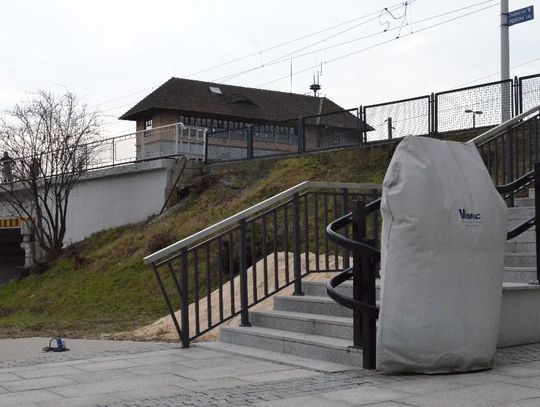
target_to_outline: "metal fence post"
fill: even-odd
[[[298,154],[305,152],[305,118],[301,116],[298,120],[298,150],[297,149]]]
[[[363,203],[354,199],[352,206],[352,238],[356,241],[362,241],[365,237],[365,207]],[[353,268],[352,272],[353,276],[353,299],[357,301],[361,301],[361,258],[359,250],[355,249],[353,252]],[[353,346],[357,348],[362,348],[362,329],[363,325],[362,320],[363,319],[361,311],[357,309],[353,309]]]
[[[435,133],[434,128],[434,121],[433,123],[434,116],[434,112],[435,100],[434,102],[435,96],[433,92],[430,95],[429,99],[428,118],[428,132],[431,136]]]
[[[393,128],[392,123],[392,117],[388,117],[387,119],[388,131],[388,140],[392,140],[392,132]]]
[[[299,194],[295,193],[293,196],[293,229],[294,271],[294,291],[293,295],[300,296],[304,295],[302,290],[301,271],[301,260],[300,223],[300,213]]]
[[[519,83],[518,78],[519,77],[515,76],[512,82],[513,96],[513,117],[517,116],[519,113]]]
[[[347,188],[342,188],[342,199],[343,203],[342,212],[342,216],[346,215],[349,211],[349,192]],[[346,248],[343,253],[343,264],[345,269],[348,269],[350,266],[350,251]],[[349,236],[349,231],[348,227],[346,227],[343,235],[348,238]]]
[[[254,155],[254,150],[253,152],[254,147],[253,138],[253,125],[252,125],[248,127],[247,142],[247,159],[252,159]]]
[[[180,277],[181,299],[181,330],[182,334],[181,336],[182,348],[189,348],[190,336],[189,313],[189,301],[188,278],[188,258],[187,248],[184,247],[182,250],[180,260],[181,264]]]
[[[245,219],[240,219],[240,257],[239,261],[240,273],[240,288],[241,322],[240,326],[246,327],[251,325],[249,321],[248,306],[247,260],[247,253],[246,249],[247,241],[246,234],[247,236],[247,230],[246,223]]]
[[[536,219],[535,224],[535,238],[536,236],[535,245],[536,252],[537,272],[537,278],[534,284],[540,284],[540,269],[539,265],[540,253],[540,229],[539,225],[540,215],[540,162],[535,162],[535,185],[534,189],[535,193],[535,215]]]

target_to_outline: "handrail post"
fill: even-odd
[[[538,220],[540,219],[540,179],[538,178],[540,175],[540,162],[535,162],[535,185],[534,189],[535,193],[535,238],[536,260],[536,264],[537,268],[536,273],[536,281],[532,284],[540,284],[540,269],[539,265],[540,251],[540,228],[538,224]]]
[[[294,291],[293,295],[298,296],[304,295],[302,290],[301,271],[301,259],[300,228],[300,215],[299,194],[295,193],[293,196],[293,234],[294,266]]]
[[[356,241],[362,241],[365,237],[365,206],[363,202],[356,200],[354,200],[352,204],[352,238]],[[361,301],[361,258],[359,250],[355,249],[353,252],[353,268],[352,272],[353,276],[353,299],[356,301]],[[353,309],[353,346],[360,349],[362,346],[362,319],[363,319],[361,311],[357,309]]]
[[[342,198],[343,202],[342,215],[343,216],[350,212],[349,211],[349,192],[347,188],[342,188]],[[346,248],[343,253],[343,265],[346,270],[350,267],[350,251]],[[344,231],[344,236],[348,238],[349,236],[349,230],[347,226]],[[337,270],[337,266],[336,264],[336,268]]]
[[[180,262],[181,262],[180,278],[181,298],[181,338],[182,348],[189,348],[190,337],[189,316],[188,271],[188,257],[187,249],[188,248],[184,247],[181,252]]]
[[[505,156],[504,158],[505,166],[504,164],[505,173],[503,177],[505,184],[511,183],[514,179],[513,168],[514,170],[514,140],[512,127],[506,131],[506,133],[504,136],[506,142],[505,143],[506,147],[504,152]],[[514,206],[514,198],[512,194],[507,200],[507,204],[510,208]]]
[[[159,287],[161,291],[168,309],[174,325],[178,335],[182,342],[182,347],[184,347],[184,343],[183,340],[185,333],[181,330],[179,325],[172,305],[170,301],[165,288],[159,272],[157,268],[153,262],[151,265],[151,267],[154,272]],[[189,332],[188,335],[189,337]]]
[[[376,305],[375,270],[374,262],[362,255],[357,248],[353,253],[354,258],[353,265],[353,296],[354,300],[374,306]],[[363,368],[372,370],[376,368],[376,320],[368,316],[363,316],[361,310],[353,309],[353,347],[362,347],[363,353]],[[362,242],[373,245],[373,240],[366,239],[366,206],[364,201],[353,201],[353,238],[355,241]]]
[[[239,260],[240,274],[240,292],[241,314],[241,322],[240,326],[245,327],[251,326],[249,321],[248,304],[248,295],[247,272],[246,242],[247,240],[246,236],[247,232],[246,222],[245,218],[240,220],[240,256]]]

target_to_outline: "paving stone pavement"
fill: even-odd
[[[227,407],[246,406],[270,407],[289,406],[375,406],[379,407],[428,406],[540,406],[540,344],[499,349],[493,370],[468,374],[440,375],[391,375],[346,367],[340,371],[326,371],[310,364],[310,368],[195,347],[181,350],[177,344],[151,343],[126,343],[99,341],[85,343],[86,350],[7,360],[0,360],[0,406],[59,407],[65,406],[134,407],[217,406]],[[0,340],[0,348],[6,349],[6,340]]]

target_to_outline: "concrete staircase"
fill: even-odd
[[[362,366],[362,354],[360,349],[352,348],[352,311],[336,303],[326,295],[326,282],[310,282],[303,282],[304,296],[284,296],[276,295],[273,300],[273,309],[266,311],[250,311],[251,327],[240,327],[222,326],[220,333],[220,342],[235,345],[237,348],[248,347],[292,355],[296,357],[309,358],[349,365]],[[533,228],[513,240],[508,242],[504,274],[505,288],[503,296],[503,304],[508,304],[507,311],[516,307],[513,299],[517,292],[538,297],[539,289],[534,294],[526,288],[538,287],[519,283],[528,283],[536,278],[535,232]],[[534,200],[530,198],[517,198],[517,207],[509,209],[509,230],[534,216]],[[514,331],[516,328],[512,326],[513,314],[509,316],[505,312],[500,330]],[[352,297],[352,283],[348,281],[338,288],[347,295]]]
[[[304,296],[274,296],[273,310],[265,311],[250,311],[251,328],[223,326],[220,332],[220,340],[227,343],[252,347],[278,352],[292,354],[300,357],[318,359],[336,363],[362,366],[362,353],[360,349],[351,348],[352,342],[352,311],[336,303],[326,295],[326,282],[311,282],[305,281],[303,285]],[[352,286],[351,282],[346,282],[339,289],[347,295],[352,297]]]
[[[518,282],[527,283],[536,280],[536,247],[535,226],[512,240],[507,242],[507,250],[505,258],[505,265],[504,282]],[[534,190],[529,190],[529,197],[515,198],[515,205],[517,206],[508,209],[508,228],[512,229],[535,215],[534,202]]]

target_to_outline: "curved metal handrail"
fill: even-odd
[[[507,184],[499,186],[496,186],[496,190],[502,195],[506,197],[506,195],[513,194],[521,189],[535,180],[535,172],[534,170]]]
[[[362,311],[370,317],[377,318],[379,313],[379,308],[370,304],[354,300],[353,298],[343,295],[336,290],[336,287],[353,277],[352,268],[349,268],[330,279],[327,284],[327,292],[330,298],[331,298],[338,303],[350,309],[358,309]]]
[[[534,226],[535,226],[536,222],[536,217],[532,217],[532,218],[526,221],[513,229],[507,233],[507,240],[510,240],[518,236],[522,233]]]
[[[380,256],[380,251],[365,243],[353,240],[336,232],[352,222],[352,212],[343,216],[328,224],[326,231],[329,240],[336,243],[349,250],[360,250],[363,255]],[[374,212],[380,209],[381,198],[379,198],[366,205],[366,214]]]

